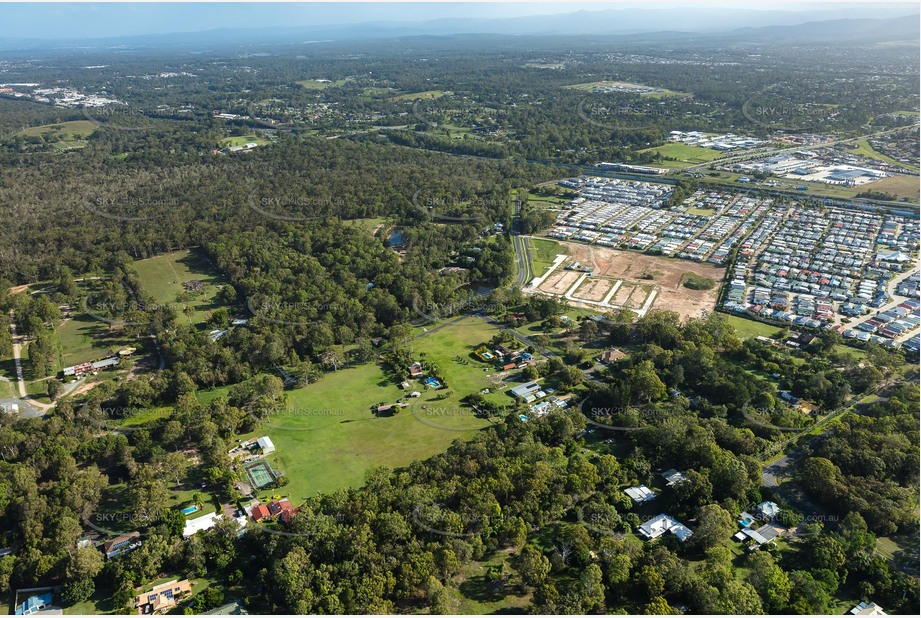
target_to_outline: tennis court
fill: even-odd
[[[257,489],[260,489],[274,482],[275,478],[274,472],[266,460],[260,460],[246,467],[245,469],[253,487]]]

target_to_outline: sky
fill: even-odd
[[[402,3],[364,2],[323,3],[145,2],[0,3],[0,36],[30,38],[91,38],[204,31],[220,28],[248,28],[345,24],[385,21],[410,22],[449,18],[501,18],[568,13],[580,10],[600,10],[610,8],[626,8],[684,6],[721,6],[793,10],[828,6],[828,3],[787,1],[683,2],[674,0],[661,2],[545,2],[530,0],[519,2],[470,2],[460,3],[438,2],[406,2]]]

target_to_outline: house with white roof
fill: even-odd
[[[644,485],[640,485],[635,487],[630,487],[623,491],[638,504],[640,504],[653,499],[656,497],[654,493],[649,488]]]
[[[861,602],[853,608],[848,612],[853,615],[866,616],[888,615],[883,609],[874,602]]]
[[[776,518],[780,514],[781,510],[779,506],[775,503],[770,501],[764,501],[757,505],[756,509],[759,514],[763,517],[765,521],[770,521]]]
[[[658,538],[667,532],[671,532],[683,542],[692,535],[692,531],[672,517],[665,514],[661,514],[638,526],[638,530],[641,535],[650,540]]]

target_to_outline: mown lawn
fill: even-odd
[[[194,312],[189,319],[191,324],[196,324],[206,321],[214,310],[221,306],[216,297],[221,287],[227,283],[202,254],[194,250],[184,250],[135,262],[134,267],[139,275],[144,291],[151,295],[157,303],[168,305],[181,312],[190,304]],[[202,281],[204,286],[201,292],[187,292],[191,299],[187,302],[177,302],[177,297],[186,291],[181,284],[195,280]]]
[[[290,484],[280,491],[298,501],[320,492],[327,493],[341,487],[356,487],[363,484],[366,472],[373,466],[401,467],[444,451],[455,439],[470,438],[475,430],[489,425],[491,421],[474,417],[470,411],[460,406],[460,398],[492,386],[487,377],[493,370],[467,356],[480,344],[489,340],[498,330],[480,319],[470,318],[411,342],[415,357],[437,365],[446,379],[447,389],[427,391],[416,381],[412,388],[424,393],[421,398],[408,400],[414,405],[390,416],[378,417],[371,410],[378,403],[393,403],[406,394],[381,366],[371,363],[327,373],[317,382],[288,392],[288,406],[271,416],[254,432],[241,437],[270,436],[278,450],[267,458],[276,471],[284,470]],[[227,392],[226,388],[199,393],[200,400],[208,401]],[[436,395],[448,394],[444,400],[435,400]]]
[[[724,315],[723,317],[734,327],[738,336],[742,339],[752,338],[757,336],[772,337],[782,329],[778,326],[767,324],[734,315]]]
[[[555,241],[547,239],[529,238],[532,251],[532,266],[535,276],[540,276],[545,273],[547,268],[554,262],[556,255],[570,253],[567,249]]]
[[[726,153],[717,150],[680,143],[670,143],[662,146],[640,150],[639,153],[657,153],[664,157],[676,160],[674,161],[661,161],[654,163],[654,165],[664,167],[686,167],[690,165],[706,163],[722,157],[726,156]]]
[[[272,143],[263,137],[260,137],[256,135],[246,135],[244,136],[235,136],[222,139],[222,143],[225,147],[236,146],[242,146],[248,143],[255,143],[258,145],[266,145]]]

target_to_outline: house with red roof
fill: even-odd
[[[268,507],[261,504],[254,507],[251,514],[254,521],[257,523],[267,519],[271,519],[271,513]]]

